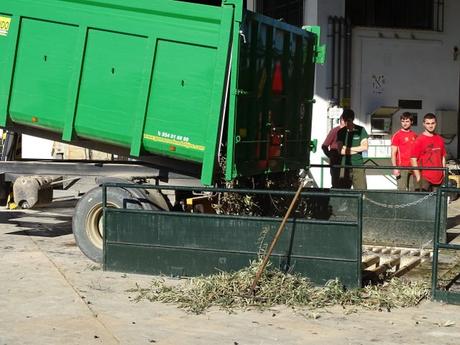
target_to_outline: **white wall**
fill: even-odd
[[[440,33],[427,31],[368,28],[357,28],[353,29],[352,52],[352,82],[351,105],[356,114],[356,122],[370,130],[369,113],[381,106],[398,106],[398,99],[423,100],[423,110],[412,110],[418,113],[420,121],[425,113],[440,110],[458,110],[460,73],[460,56],[454,62],[453,53],[454,46],[460,47],[460,21],[456,18],[460,11],[460,1],[446,0],[445,5],[444,32]],[[312,137],[317,138],[320,145],[327,133],[327,111],[329,100],[327,87],[330,76],[330,68],[328,63],[317,67],[315,95],[317,101],[314,110]],[[305,21],[314,21],[322,27],[322,41],[327,43],[328,16],[345,16],[345,0],[305,0]],[[329,187],[330,180],[327,169],[322,175],[318,169],[314,169],[313,174],[319,185],[322,179],[324,187]],[[373,176],[368,178],[369,188],[387,188],[389,183]],[[452,156],[457,157],[457,137],[447,147]],[[321,151],[311,155],[312,163],[320,163],[323,155]],[[394,115],[393,128],[398,127],[400,111]],[[375,78],[383,79],[384,83],[381,88],[374,82]],[[422,131],[420,125],[414,130]]]
[[[398,99],[423,100],[423,109],[417,110],[420,121],[425,113],[440,110],[458,110],[460,74],[460,54],[455,62],[453,58],[453,49],[456,45],[460,50],[460,21],[457,17],[460,12],[460,0],[445,0],[444,33],[426,31],[367,28],[354,28],[352,44],[352,77],[351,106],[355,111],[357,123],[363,125],[369,130],[370,125],[368,114],[380,106],[398,106]],[[331,70],[328,60],[324,66],[317,65],[316,74],[315,96],[316,102],[313,113],[312,138],[317,139],[320,146],[328,131],[327,113],[330,100],[328,86]],[[345,0],[304,0],[304,25],[320,25],[322,30],[321,42],[328,44],[328,16],[345,16]],[[311,169],[318,186],[322,183],[325,188],[330,186],[329,170]],[[321,164],[323,155],[319,147],[318,152],[310,155],[312,164]],[[368,180],[369,188],[385,188],[373,175]],[[447,148],[453,155],[457,156],[457,137]],[[384,85],[379,89],[373,81],[373,76],[386,80]],[[394,117],[393,128],[398,127],[400,111]],[[420,125],[415,130],[421,131]]]
[[[418,113],[419,124],[414,130],[422,132],[421,119],[425,113],[441,110],[458,110],[459,92],[460,57],[454,62],[453,51],[454,46],[460,47],[460,24],[455,15],[460,13],[460,1],[445,1],[445,31],[441,33],[425,31],[358,28],[353,30],[352,106],[365,124],[369,124],[368,114],[380,106],[398,106],[398,99],[422,100],[423,108],[419,110],[408,110]],[[457,158],[457,139],[447,146],[451,154]],[[393,117],[393,130],[397,129],[399,124],[399,116],[401,112],[406,110],[402,109]],[[374,80],[377,78],[384,82],[380,88]]]
[[[254,12],[256,9],[256,0],[248,0],[247,3],[247,9]]]
[[[52,155],[53,141],[27,135],[22,135],[22,158],[33,159],[53,159]]]
[[[315,164],[328,163],[322,160],[324,156],[320,148],[328,132],[328,122],[327,115],[330,101],[329,96],[330,92],[327,88],[329,82],[331,68],[329,64],[330,59],[326,58],[326,63],[323,65],[317,65],[316,69],[315,94],[316,103],[314,105],[313,112],[312,139],[318,139],[318,151],[311,154],[311,163]],[[321,43],[328,45],[328,20],[329,16],[344,16],[345,12],[345,0],[305,0],[304,5],[304,9],[306,21],[305,25],[321,25]],[[329,169],[312,168],[311,172],[317,184],[330,187],[330,178]]]

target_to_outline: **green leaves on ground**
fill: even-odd
[[[199,314],[214,306],[228,311],[254,309],[263,310],[279,305],[284,305],[294,308],[301,308],[316,309],[338,305],[353,307],[362,307],[370,309],[380,309],[389,310],[393,308],[415,306],[429,294],[428,283],[424,282],[411,282],[398,279],[394,279],[381,285],[367,286],[361,289],[346,290],[338,280],[329,281],[324,287],[314,286],[308,279],[296,274],[287,274],[268,266],[258,284],[256,294],[252,294],[249,290],[260,262],[253,262],[249,267],[233,273],[221,272],[214,275],[189,278],[174,285],[169,284],[165,279],[154,279],[149,287],[138,286],[128,292],[136,293],[135,301],[145,300],[173,304],[189,312]]]

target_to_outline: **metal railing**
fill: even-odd
[[[365,163],[370,162],[375,165],[341,165],[319,164],[310,164],[310,168],[321,168],[320,181],[320,187],[323,188],[324,180],[324,171],[326,168],[328,172],[330,168],[347,169],[382,170],[392,171],[396,169],[399,170],[411,171],[415,170],[424,171],[444,171],[444,182],[442,186],[444,187],[448,186],[448,182],[449,170],[447,167],[417,167],[417,170],[413,167],[393,166],[376,165],[377,163],[369,158],[365,160]],[[392,183],[396,186],[396,183]]]

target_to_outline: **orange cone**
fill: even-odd
[[[277,62],[275,66],[273,77],[272,86],[272,92],[276,94],[281,94],[283,91],[283,85],[282,72],[281,63],[279,62]]]

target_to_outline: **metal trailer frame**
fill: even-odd
[[[199,175],[195,175],[193,171],[188,169],[188,164],[181,169],[178,165],[177,169],[172,170],[162,165],[138,161],[116,161],[94,160],[46,160],[24,159],[13,161],[0,161],[0,175],[4,175],[7,182],[13,182],[18,176],[37,175],[82,176],[93,176],[97,177],[104,176],[115,176],[124,178],[133,177],[146,177],[163,181],[185,179],[199,183]]]
[[[14,204],[22,208],[27,208],[46,205],[52,202],[53,196],[53,190],[69,190],[77,184],[85,191],[101,185],[105,182],[146,183],[154,183],[158,185],[169,184],[187,186],[200,186],[199,174],[193,172],[190,165],[184,165],[182,170],[178,165],[178,169],[172,170],[167,167],[151,163],[136,161],[75,160],[32,160],[0,161],[0,201],[3,205],[11,203],[10,193],[13,192]],[[175,199],[171,193],[170,199]],[[81,195],[80,190],[77,195]]]

